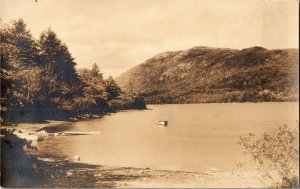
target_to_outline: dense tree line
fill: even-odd
[[[124,93],[111,77],[104,79],[96,63],[91,69],[75,70],[76,63],[74,58],[69,51],[67,46],[60,40],[54,31],[50,28],[43,32],[37,41],[32,35],[23,20],[19,19],[8,25],[1,23],[1,112],[1,119],[5,121],[36,121],[51,118],[57,119],[75,117],[84,114],[97,114],[118,109],[135,108],[145,108],[144,100],[136,96],[131,96]]]

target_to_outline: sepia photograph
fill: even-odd
[[[299,188],[299,0],[0,0],[1,72],[0,112],[1,126],[1,148],[0,187],[7,188]]]

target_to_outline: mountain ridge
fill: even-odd
[[[265,48],[256,46],[239,50],[237,49],[197,46],[186,50],[178,51],[169,51],[157,54],[151,58],[127,71],[116,78],[116,82],[126,91],[133,93],[141,93],[148,103],[198,103],[221,102],[251,102],[274,101],[298,101],[299,61],[298,56],[300,50],[291,48],[285,49],[277,49],[269,50]]]

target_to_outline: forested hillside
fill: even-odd
[[[74,58],[69,51],[67,46],[61,41],[53,30],[48,29],[41,34],[38,40],[34,39],[23,20],[19,19],[20,20],[14,21],[9,25],[1,22],[1,121],[13,122],[24,121],[28,121],[32,122],[47,119],[64,119],[72,117],[77,117],[83,114],[99,114],[104,112],[113,111],[120,109],[139,108],[145,108],[145,104],[142,98],[124,93],[111,77],[105,80],[96,63],[92,69],[76,70],[76,63]]]
[[[254,47],[240,50],[221,48],[195,47],[187,50],[172,52],[167,52],[159,54],[128,71],[116,78],[116,82],[124,89],[130,93],[140,92],[145,98],[148,103],[196,103],[219,102],[251,102],[274,101],[294,101],[298,100],[299,54],[299,49],[288,49],[270,50],[260,47]]]

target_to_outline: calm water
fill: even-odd
[[[230,170],[237,169],[236,162],[240,162],[244,164],[243,169],[253,169],[254,165],[248,156],[243,155],[242,149],[237,143],[241,134],[245,134],[252,132],[259,134],[267,131],[271,131],[278,126],[285,123],[296,127],[298,118],[298,103],[246,103],[238,104],[233,103],[231,104],[200,104],[178,105],[148,105],[149,110],[144,110],[140,111],[136,110],[120,112],[92,120],[75,122],[71,131],[100,131],[102,134],[92,135],[70,136],[51,137],[39,144],[39,148],[40,152],[54,153],[71,157],[77,155],[81,157],[81,162],[106,165],[117,166],[147,167],[157,169],[179,170],[192,171],[206,171],[214,168],[222,170]],[[169,126],[163,127],[156,124],[160,120],[169,120]]]

